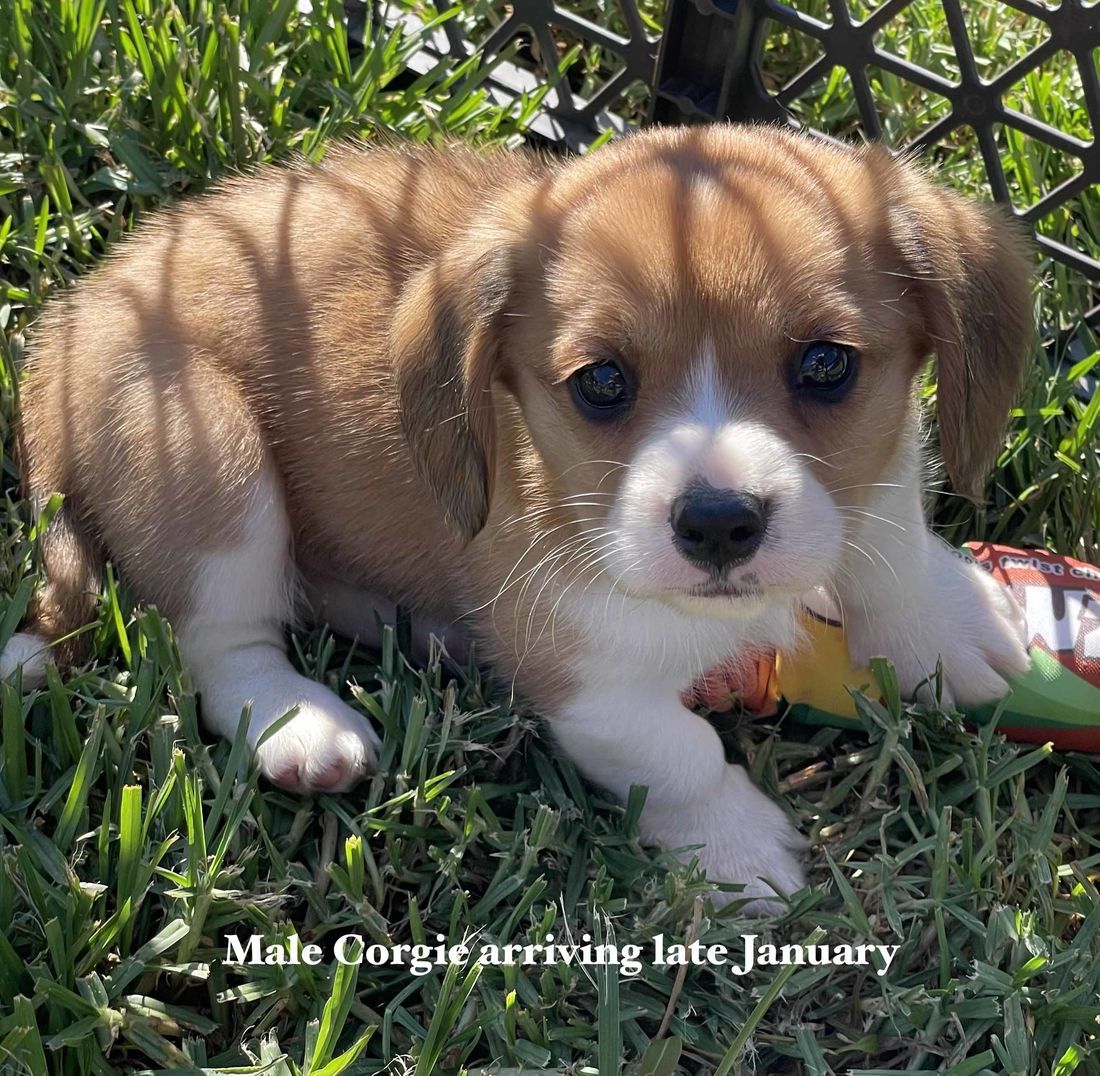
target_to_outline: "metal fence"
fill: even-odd
[[[601,24],[546,0],[484,0],[459,6],[458,14],[425,34],[423,21],[407,9],[389,19],[425,36],[425,46],[410,64],[415,72],[426,73],[442,61],[463,61],[476,54],[479,58],[477,78],[495,101],[503,104],[550,86],[542,109],[530,129],[549,145],[574,150],[582,150],[606,132],[620,133],[643,121],[652,91],[659,40],[659,27],[643,16],[638,0],[617,0]],[[363,23],[364,4],[359,0],[347,0],[346,7],[353,38]],[[448,0],[432,0],[440,15],[453,9]]]

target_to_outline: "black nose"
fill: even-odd
[[[756,552],[764,536],[767,518],[766,506],[759,498],[749,493],[725,489],[717,489],[704,482],[687,487],[671,504],[670,519],[675,544],[683,556],[692,561],[722,569],[745,562]]]

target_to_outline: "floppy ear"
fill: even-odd
[[[445,518],[465,540],[471,539],[485,526],[491,498],[495,468],[495,425],[493,383],[498,364],[502,324],[512,290],[513,258],[508,243],[486,236],[468,238],[414,275],[404,289],[391,328],[393,367],[402,428],[419,472],[442,506]]]
[[[1029,250],[1029,238],[1001,208],[980,205],[929,182],[908,165],[895,165],[891,231],[910,275],[914,278],[927,351],[935,351],[937,363],[937,412],[941,448],[952,485],[959,492],[974,499],[980,497],[986,478],[1000,448],[1007,416],[1019,390],[1034,343],[1031,277],[1034,263]]]

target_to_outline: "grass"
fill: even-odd
[[[607,801],[546,747],[533,720],[472,669],[409,666],[391,630],[380,653],[365,653],[320,631],[294,640],[297,664],[369,714],[384,738],[381,773],[355,794],[298,799],[257,784],[242,743],[204,739],[169,626],[107,576],[94,633],[96,660],[32,696],[0,684],[0,1069],[16,1072],[99,1073],[172,1069],[290,1074],[508,1072],[757,1073],[930,1072],[1059,1076],[1099,1073],[1100,771],[1089,757],[1005,743],[990,726],[976,734],[940,710],[863,703],[864,733],[762,724],[730,726],[729,747],[767,788],[782,793],[815,848],[811,881],[783,917],[762,926],[732,906],[716,914],[699,873],[637,842],[638,796],[624,807]],[[234,168],[297,151],[316,158],[334,136],[396,130],[412,137],[517,141],[538,100],[505,114],[479,92],[472,68],[434,88],[403,73],[413,40],[377,32],[361,57],[351,58],[337,26],[338,5],[194,0],[174,6],[143,0],[0,0],[0,321],[4,326],[0,390],[7,508],[0,559],[8,603],[0,620],[0,645],[14,630],[35,581],[35,520],[18,496],[10,450],[24,331],[48,296],[87,268],[146,211]],[[393,966],[229,967],[223,961],[227,931],[327,944],[348,931],[382,943],[478,937],[510,944],[568,931],[648,946],[655,935],[732,946],[743,932],[802,942],[823,927],[829,938],[894,942],[902,948],[886,978],[850,967],[760,968],[742,980],[719,969],[645,966],[635,978],[560,966],[438,970],[420,977]],[[1074,396],[1077,369],[1041,364],[1005,447],[989,511],[948,520],[964,531],[1094,553],[1097,541],[1096,407]],[[1039,304],[1045,320],[1075,329],[1083,290],[1048,271]],[[939,6],[921,0],[906,17],[937,25]],[[1007,8],[990,42],[1019,30]],[[961,149],[954,181],[978,183]]]

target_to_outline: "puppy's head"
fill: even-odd
[[[1029,261],[1024,243],[996,214],[946,191],[879,149],[846,150],[765,128],[712,127],[655,131],[639,135],[543,177],[421,273],[395,318],[395,365],[406,431],[418,463],[457,529],[472,538],[489,519],[501,432],[518,422],[534,471],[529,484],[589,531],[590,564],[619,589],[710,615],[736,615],[772,598],[788,598],[831,579],[859,516],[898,475],[918,420],[915,385],[928,354],[938,359],[938,413],[943,456],[956,490],[976,494],[995,454],[1030,342]]]

